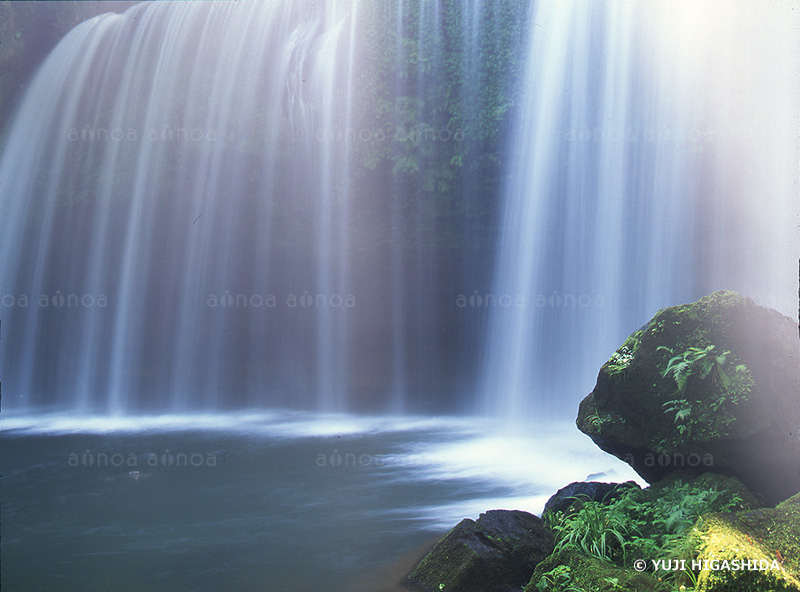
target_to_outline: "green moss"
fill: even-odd
[[[698,564],[709,567],[701,570],[698,576],[697,592],[799,591],[798,564],[800,517],[796,505],[793,509],[781,508],[761,510],[733,515],[712,515],[704,517],[698,525],[696,535]],[[743,568],[755,564],[761,565],[761,569]]]
[[[670,586],[659,581],[651,575],[621,568],[582,554],[576,551],[565,549],[555,553],[538,565],[528,585],[524,588],[524,592],[613,592],[617,591],[636,592],[665,592],[672,590]]]
[[[771,592],[800,591],[800,493],[774,508],[759,508],[751,493],[736,479],[710,473],[692,479],[674,475],[644,490],[631,490],[627,495],[606,504],[588,499],[576,499],[573,507],[562,514],[548,517],[548,522],[558,534],[559,543],[554,553],[537,566],[524,592],[605,592],[618,591]],[[594,556],[578,544],[562,544],[567,533],[585,529],[586,515],[600,516],[599,522],[613,525],[625,520],[626,527],[616,529],[628,533],[616,552],[605,556]],[[636,559],[645,560],[645,572],[632,569]],[[605,530],[596,527],[592,536],[600,536]]]
[[[698,592],[748,592],[752,590],[789,591],[800,591],[800,493],[774,508],[766,508],[729,514],[714,514],[702,517],[692,534],[696,549],[696,559],[701,562],[717,562],[716,567],[721,567],[726,560],[729,566],[735,566],[735,562],[754,561],[769,569],[704,569],[698,573]]]

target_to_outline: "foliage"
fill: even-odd
[[[652,487],[648,490],[632,489],[613,501],[595,501],[585,496],[575,497],[572,509],[565,512],[547,513],[543,516],[545,522],[556,534],[556,552],[562,549],[572,549],[623,568],[630,568],[635,559],[645,560],[648,567],[653,566],[653,561],[667,558],[690,559],[694,556],[696,543],[692,528],[703,513],[743,509],[743,499],[738,495],[703,484],[685,483],[679,479],[659,489]],[[686,574],[680,571],[670,570],[657,574],[662,580],[691,585],[696,574]],[[551,585],[555,586],[556,577],[565,578],[562,572],[557,576],[549,572]],[[546,585],[544,576],[539,584]]]
[[[630,523],[618,504],[605,504],[584,496],[573,498],[578,504],[577,511],[563,515],[561,519],[550,517],[549,521],[553,526],[557,539],[555,552],[565,548],[571,548],[610,563],[618,562],[624,560],[626,545],[636,527]]]
[[[730,369],[726,370],[726,365],[731,354],[729,349],[717,354],[715,345],[711,344],[704,348],[696,347],[688,347],[684,352],[671,358],[663,372],[664,377],[671,375],[677,384],[677,394],[682,394],[686,392],[688,384],[691,378],[703,380],[710,376],[713,384],[719,383],[723,389],[728,390],[734,387],[734,378],[729,374]],[[747,370],[745,366],[740,364],[734,367],[734,373],[743,373]],[[668,348],[661,346],[658,350],[666,350],[672,353]]]
[[[543,574],[539,580],[535,585],[535,590],[543,592],[587,592],[584,588],[577,586],[573,584],[573,578],[570,567],[566,565],[560,565]]]
[[[607,364],[607,371],[612,374],[624,371],[630,364],[634,357],[633,352],[624,344],[620,349],[613,353]]]
[[[639,348],[642,335],[642,331],[640,330],[631,335],[619,349],[611,355],[605,366],[606,372],[610,375],[620,375],[625,376],[625,371],[629,368],[635,357],[636,353]]]
[[[502,186],[504,138],[519,94],[525,60],[520,59],[527,34],[529,3],[523,0],[511,0],[503,3],[423,2],[417,0],[403,3],[365,3],[362,21],[370,24],[360,32],[358,54],[365,58],[356,82],[357,121],[364,134],[355,145],[354,174],[387,187],[407,223],[426,223],[433,241],[443,237],[452,245],[454,235],[458,244],[489,239],[475,235],[496,212],[498,192]]]
[[[662,407],[666,413],[673,414],[678,436],[699,438],[710,432],[713,426],[724,427],[733,422],[734,418],[727,408],[728,405],[735,405],[746,399],[754,383],[745,364],[736,364],[729,349],[719,352],[713,343],[703,347],[689,346],[681,353],[670,358],[661,374],[665,378],[672,378],[676,386],[673,398],[663,403]],[[667,351],[670,355],[674,353],[672,349],[662,346],[656,351]]]
[[[633,505],[631,498],[622,501],[623,511],[629,512],[632,522],[647,535],[630,542],[629,546],[631,555],[646,560],[650,565],[652,560],[664,559],[666,555],[675,558],[687,558],[687,536],[698,519],[703,513],[714,511],[723,511],[741,508],[742,500],[738,495],[720,491],[714,487],[707,489],[678,481],[665,488],[656,499],[649,503]],[[669,573],[663,575],[669,577]]]

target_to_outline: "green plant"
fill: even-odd
[[[570,566],[565,565],[560,565],[555,568],[543,574],[535,585],[535,589],[542,592],[586,592],[585,589],[574,584]]]
[[[747,367],[743,364],[734,364],[730,349],[719,352],[713,343],[703,347],[688,347],[681,353],[670,358],[661,374],[665,378],[671,377],[676,386],[673,398],[663,403],[662,407],[666,413],[674,414],[673,418],[679,436],[698,437],[713,430],[715,426],[725,426],[734,421],[733,415],[724,409],[727,403],[736,404],[745,399],[754,384]],[[674,350],[661,345],[657,351],[665,351],[672,355]],[[668,444],[665,439],[664,446]]]
[[[679,480],[672,487],[667,489],[658,502],[662,507],[662,513],[664,517],[664,527],[668,533],[683,534],[694,524],[701,514],[709,511],[713,508],[717,511],[726,511],[740,508],[743,501],[741,497],[735,494],[727,494],[727,500],[723,503],[719,503],[725,494],[714,487],[707,489],[698,489]]]
[[[731,374],[730,361],[731,352],[728,350],[718,353],[715,345],[711,344],[704,348],[698,347],[689,347],[682,353],[671,358],[662,374],[663,378],[672,375],[677,387],[676,394],[685,394],[692,378],[703,380],[710,378],[713,385],[719,384],[723,390],[732,390],[735,386],[735,375],[747,373],[747,367],[743,364],[735,365]],[[658,350],[665,350],[672,354],[672,350],[662,345]]]
[[[685,590],[692,590],[696,582],[696,574],[690,570],[691,560],[695,558],[696,541],[693,528],[702,514],[710,512],[721,512],[743,509],[743,499],[736,494],[721,491],[714,487],[703,487],[677,480],[661,492],[658,497],[647,503],[635,504],[635,500],[627,500],[626,506],[632,520],[646,535],[628,542],[628,556],[644,559],[649,563],[655,560],[684,560],[687,570],[665,569],[658,569],[655,574],[660,579],[678,586],[683,585]]]
[[[607,363],[607,371],[612,374],[622,372],[629,366],[635,355],[627,345],[623,345],[620,349],[613,353]]]
[[[579,503],[578,510],[561,518],[560,523],[554,524],[552,528],[556,533],[556,551],[566,548],[574,549],[609,563],[624,561],[625,551],[628,539],[637,528],[628,521],[618,504],[606,504],[594,500],[585,495],[572,498]]]
[[[603,419],[595,408],[587,417],[587,422],[595,428],[601,427],[603,423]]]
[[[680,535],[668,536],[660,555],[667,562],[656,569],[655,574],[662,581],[670,583],[675,589],[685,592],[692,592],[697,586],[698,575],[692,568],[692,561],[696,558],[698,542],[695,537],[696,529],[691,529],[691,532],[685,532]],[[676,565],[680,566],[680,569],[675,569]]]
[[[642,559],[652,566],[656,560],[685,560],[687,570],[659,569],[655,576],[677,588],[683,584],[685,590],[693,589],[697,574],[688,569],[695,556],[696,543],[694,526],[701,515],[710,512],[720,512],[744,509],[742,497],[712,485],[676,480],[660,489],[641,490],[634,488],[615,499],[598,502],[584,496],[573,497],[573,508],[566,512],[549,512],[542,515],[546,525],[556,533],[556,551],[568,548],[624,568],[630,568],[634,559]],[[537,590],[570,590],[555,586],[568,585],[565,574],[549,572],[537,582]],[[605,583],[615,589],[614,578],[606,578]],[[621,586],[619,579],[615,586]]]
[[[563,521],[564,517],[562,512],[555,512],[548,510],[542,514],[542,519],[546,527],[551,530],[555,530]]]

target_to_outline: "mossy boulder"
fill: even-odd
[[[800,491],[797,459],[800,454],[800,343],[795,322],[776,311],[756,305],[752,300],[730,291],[718,291],[693,303],[661,309],[649,323],[631,335],[600,369],[595,389],[581,402],[576,425],[602,449],[630,464],[644,479],[651,483],[678,469],[700,472],[712,471],[736,477],[773,504]]]
[[[578,589],[595,592],[627,591],[632,592],[669,592],[671,587],[661,582],[650,574],[642,573],[612,565],[573,550],[563,549],[540,562],[523,592],[571,592]]]
[[[699,568],[696,591],[703,592],[800,591],[800,493],[774,508],[764,508],[743,512],[705,515],[698,523],[693,536],[697,546],[697,554],[694,563]]]
[[[480,515],[477,521],[469,519],[463,520],[436,544],[408,576],[407,581],[412,588],[428,592],[518,592],[528,582],[537,564],[551,554],[554,548],[554,537],[538,516],[517,510],[492,510]]]

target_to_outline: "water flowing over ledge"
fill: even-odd
[[[131,413],[174,414],[272,408],[371,413],[475,413],[521,419],[571,416],[611,350],[660,307],[694,299],[717,288],[734,289],[792,315],[797,238],[795,115],[800,94],[792,70],[792,19],[779,7],[764,12],[737,2],[721,22],[712,3],[673,3],[669,8],[625,2],[391,3],[347,2],[155,3],[85,21],[61,41],[35,75],[4,138],[0,172],[0,261],[4,414],[58,411],[123,417]]]

